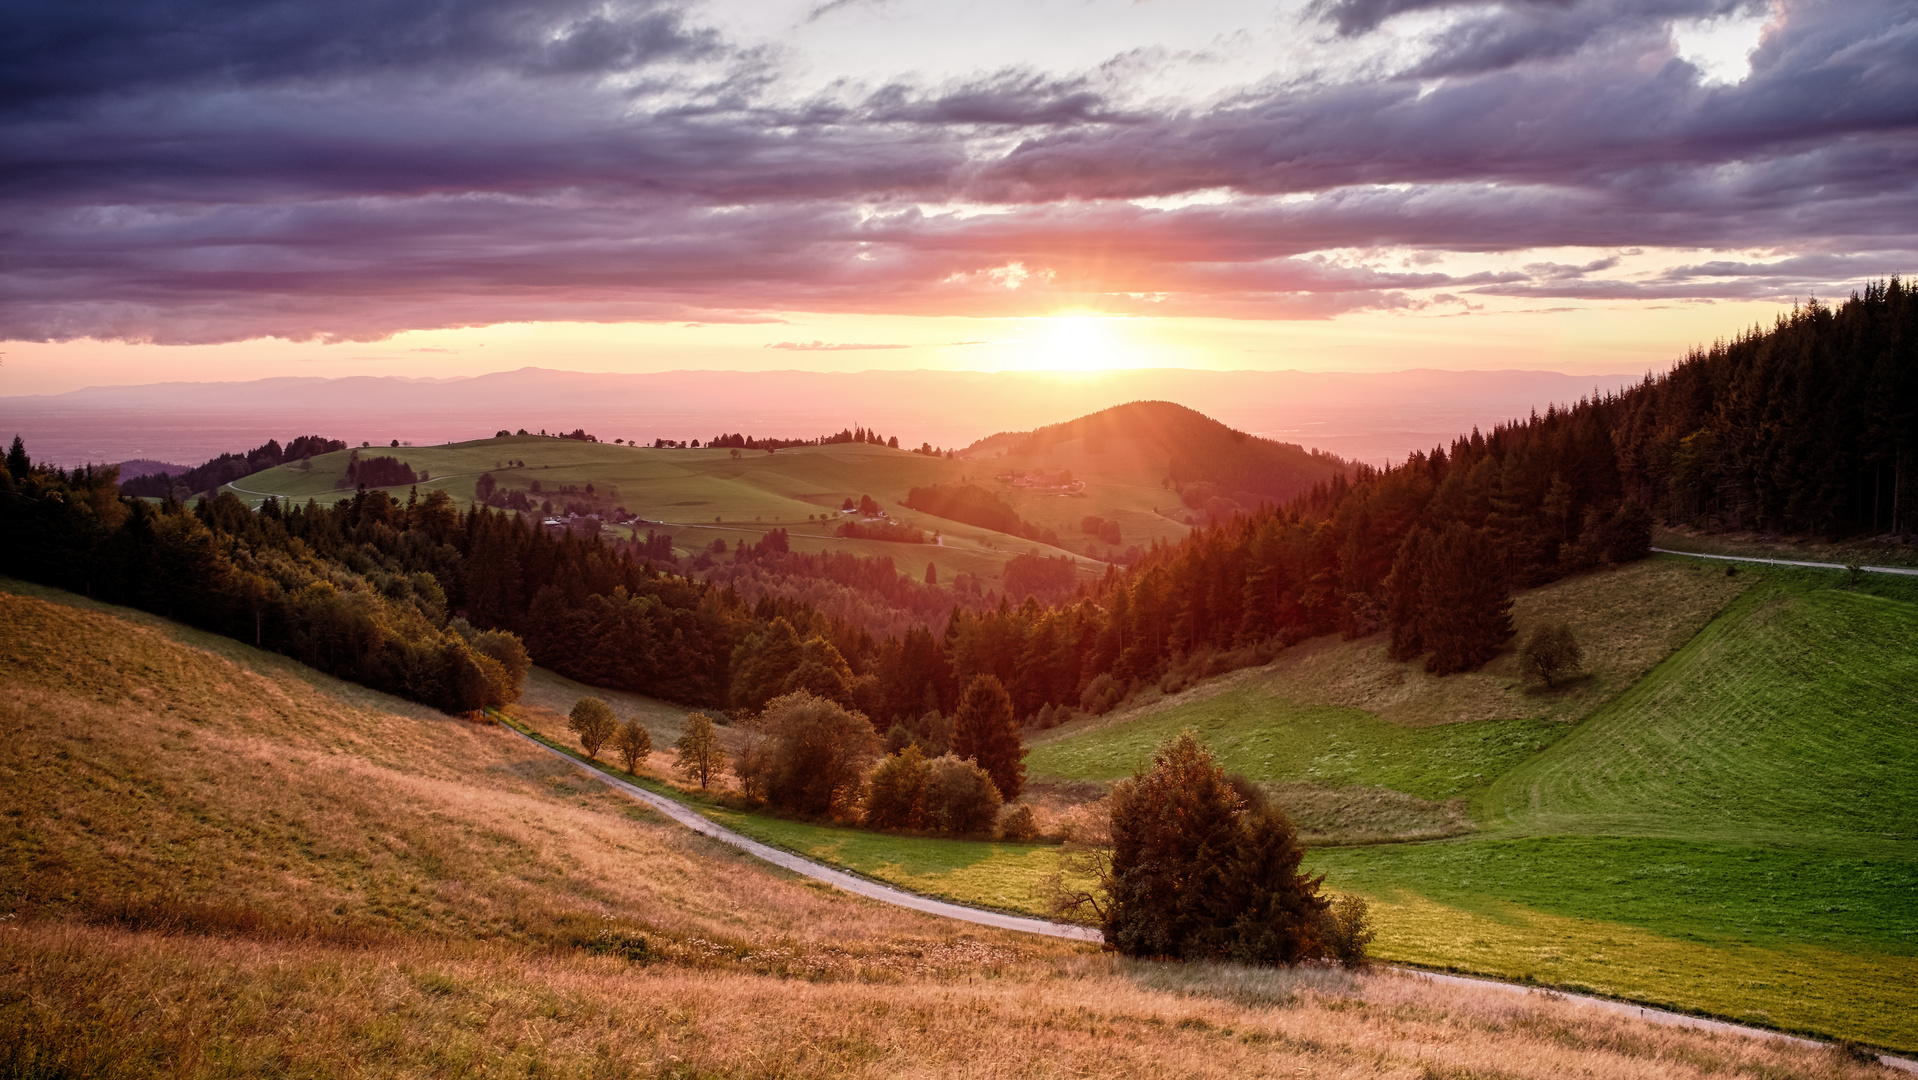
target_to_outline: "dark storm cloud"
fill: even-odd
[[[720,47],[715,34],[687,26],[678,4],[656,0],[542,0],[458,0],[451,2],[364,0],[12,0],[0,15],[0,101],[9,111],[106,95],[125,95],[171,86],[239,87],[322,81],[406,71],[458,76],[485,69],[536,76],[626,72],[664,58],[710,54]]]
[[[0,20],[0,229],[0,337],[216,341],[267,335],[366,339],[415,328],[545,319],[759,320],[770,310],[1040,315],[1070,305],[1139,312],[1316,319],[1359,308],[1417,308],[1424,290],[1528,296],[1716,298],[1789,296],[1853,276],[1896,272],[1918,229],[1918,15],[1902,4],[1791,3],[1737,86],[1709,86],[1669,49],[1669,20],[1745,10],[1720,0],[1500,5],[1465,9],[1403,73],[1249,88],[1208,108],[1151,106],[1107,75],[1060,77],[1011,70],[934,88],[901,81],[799,101],[777,96],[774,60],[728,46],[678,4],[545,2],[16,4]],[[1322,259],[1326,249],[1499,252],[1548,247],[1593,247],[1597,258],[1454,276],[1380,258]],[[1614,251],[1637,246],[1774,251],[1788,258],[1702,259],[1650,279],[1621,280]],[[1337,31],[1359,36],[1418,4],[1348,3],[1324,9]],[[1124,200],[1216,189],[1232,197],[1156,210]],[[923,212],[959,200],[990,213]]]

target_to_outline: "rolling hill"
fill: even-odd
[[[490,475],[501,492],[523,492],[535,507],[549,500],[562,512],[575,492],[579,504],[638,515],[639,523],[608,527],[618,537],[669,534],[678,553],[689,558],[723,540],[727,548],[758,542],[774,529],[786,529],[794,551],[839,551],[892,558],[901,571],[918,579],[933,562],[948,581],[962,571],[992,581],[1012,556],[1037,548],[1046,555],[1068,554],[1025,538],[905,510],[903,499],[914,485],[957,479],[969,468],[963,463],[873,445],[851,444],[791,448],[774,452],[636,447],[527,435],[429,447],[370,448],[361,453],[395,457],[430,476],[417,486],[445,490],[462,506],[476,500],[479,478]],[[227,487],[255,506],[269,495],[298,500],[340,498],[351,450],[257,473]],[[937,545],[846,539],[835,536],[844,499],[870,495],[889,515],[940,535]],[[1087,561],[1083,573],[1088,578],[1105,568]],[[404,500],[411,485],[387,489]]]
[[[1574,1004],[1380,974],[1142,963],[858,901],[743,858],[622,800],[496,727],[461,722],[318,674],[270,653],[48,589],[0,580],[0,666],[10,691],[0,707],[12,736],[0,744],[0,1070],[11,1076],[452,1075],[862,1076],[1081,1073],[1235,1078],[1251,1074],[1509,1076],[1868,1075],[1825,1051],[1648,1025]]]
[[[1918,589],[1886,577],[1849,590],[1842,575],[1776,571],[1727,577],[1721,569],[1662,558],[1521,593],[1514,608],[1521,627],[1571,615],[1592,659],[1585,679],[1553,694],[1526,688],[1509,652],[1477,675],[1438,679],[1386,659],[1378,639],[1307,645],[1266,668],[1232,674],[1168,700],[1049,732],[1028,758],[1033,774],[1097,780],[1128,775],[1162,738],[1190,726],[1219,751],[1225,766],[1273,784],[1309,830],[1327,800],[1347,806],[1397,799],[1399,835],[1359,836],[1369,845],[1315,850],[1309,862],[1335,885],[1374,897],[1389,923],[1376,945],[1384,956],[1520,979],[1532,979],[1917,1048],[1911,978],[1918,974],[1918,933],[1909,902],[1918,891],[1918,737],[1908,688],[1918,683]],[[1445,800],[1469,812],[1463,835],[1439,843],[1389,843],[1443,833]]]

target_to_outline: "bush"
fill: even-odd
[[[847,812],[856,803],[868,765],[879,753],[878,739],[865,716],[802,690],[772,699],[758,720],[759,740],[754,752],[741,759],[738,769],[754,793],[786,811],[815,816]]]
[[[927,763],[917,745],[909,743],[877,765],[867,779],[867,796],[864,820],[867,825],[877,828],[921,829],[925,826],[925,795],[930,774]]]
[[[1102,715],[1109,711],[1125,698],[1125,687],[1109,673],[1101,673],[1090,681],[1081,696],[1081,708],[1092,715]]]
[[[1582,666],[1582,651],[1569,624],[1539,627],[1529,637],[1521,651],[1522,664],[1527,674],[1544,682],[1548,688],[1555,687],[1558,680],[1577,673]]]
[[[973,762],[948,754],[929,763],[925,794],[925,813],[927,824],[936,831],[958,835],[989,834],[997,820],[1003,803],[1002,795],[986,771]]]
[[[612,709],[602,699],[587,697],[579,700],[569,714],[568,728],[578,737],[590,760],[596,760],[599,752],[613,737],[618,728],[618,721]]]
[[[1362,897],[1348,894],[1340,897],[1326,909],[1321,932],[1326,956],[1337,961],[1347,968],[1358,968],[1367,964],[1367,946],[1375,939],[1375,931],[1370,921],[1368,904]]]
[[[1041,833],[1032,806],[1021,803],[1013,806],[1005,811],[1000,823],[1000,833],[1003,838],[1010,841],[1027,842],[1037,839]]]

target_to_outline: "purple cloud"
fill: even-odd
[[[345,6],[181,0],[152,5],[31,0],[0,13],[0,338],[224,341],[259,336],[369,340],[402,330],[526,320],[766,322],[778,311],[1007,315],[1090,310],[1258,318],[1323,318],[1358,309],[1416,309],[1429,294],[1688,299],[1784,297],[1910,268],[1918,227],[1918,13],[1902,3],[1787,2],[1738,85],[1710,85],[1670,47],[1671,20],[1749,12],[1742,0],[1669,0],[1461,5],[1402,72],[1351,71],[1246,87],[1211,104],[1155,103],[1118,67],[1092,76],[1009,70],[930,89],[904,80],[801,99],[780,96],[775,58],[725,41],[684,5],[662,2],[349,0]],[[1351,0],[1321,6],[1317,31],[1359,40],[1399,13],[1456,6],[1419,0]],[[1442,254],[1590,247],[1599,257],[1493,274],[1445,274]],[[1762,261],[1709,255],[1644,279],[1604,252],[1643,247],[1780,253]],[[1416,272],[1320,252],[1409,249]],[[1222,191],[1226,197],[1159,209],[1131,200]],[[994,212],[940,213],[956,203]]]

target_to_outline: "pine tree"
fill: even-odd
[[[1016,800],[1023,789],[1026,750],[1015,720],[1012,701],[1000,679],[992,674],[979,674],[969,683],[961,699],[954,721],[952,752],[956,757],[974,760],[992,779],[1005,800]]]
[[[1442,675],[1473,670],[1485,665],[1513,635],[1509,584],[1500,552],[1485,531],[1454,523],[1434,540],[1430,572],[1424,586],[1424,611],[1420,621],[1430,653],[1426,670]]]

